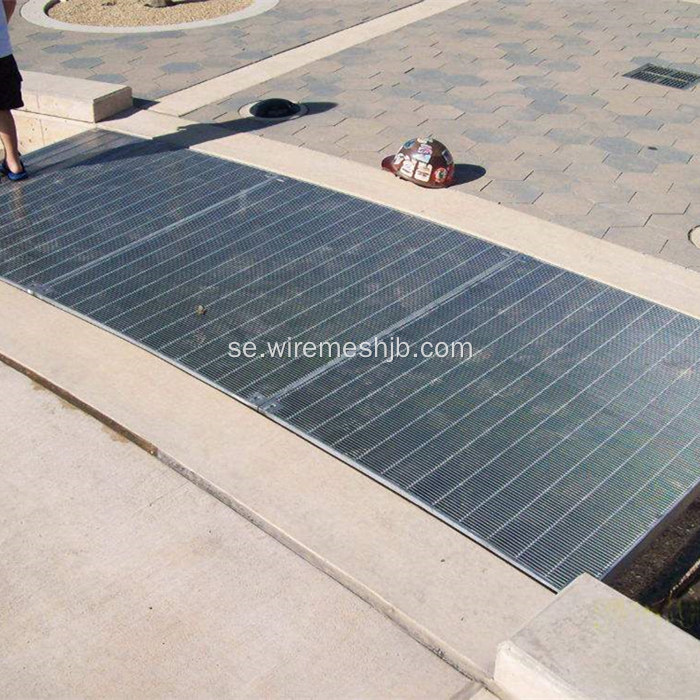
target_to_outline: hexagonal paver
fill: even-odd
[[[517,181],[495,180],[482,190],[483,194],[490,199],[502,202],[514,202],[528,204],[532,204],[542,195],[542,191],[533,185],[529,184],[525,181]]]
[[[161,66],[163,72],[167,74],[188,73],[194,73],[199,71],[202,69],[202,65],[198,63],[186,62],[172,62]]]
[[[598,137],[593,143],[593,145],[609,153],[613,154],[628,155],[638,154],[643,149],[643,145],[626,138],[606,137]]]
[[[694,154],[668,147],[648,147],[644,152],[645,157],[660,164],[677,163],[688,163]]]
[[[294,124],[298,122],[299,128],[296,133],[297,137],[307,144],[313,146],[314,143],[329,143],[334,144],[348,134],[342,130],[334,126],[310,126],[304,125],[302,120],[295,120]]]
[[[659,228],[669,230],[672,234],[668,237],[683,238],[687,238],[689,231],[699,223],[695,217],[682,214],[658,214],[654,213],[649,218],[647,224]]]
[[[630,203],[636,193],[634,189],[607,182],[597,182],[594,180],[585,181],[581,180],[575,185],[574,190],[577,194],[591,201],[599,203],[618,203],[625,204]]]
[[[642,172],[649,173],[654,171],[657,167],[657,163],[652,160],[641,155],[626,155],[612,154],[607,157],[604,162],[607,166],[619,171],[632,172]]]
[[[509,180],[511,181],[524,180],[532,174],[532,169],[515,161],[510,160],[508,161],[497,161],[488,163],[486,170],[486,175],[496,180]],[[539,189],[539,183],[529,182],[535,187]]]
[[[364,151],[375,153],[389,146],[392,146],[394,140],[391,134],[368,135],[360,138],[354,135],[352,136],[346,136],[337,142],[338,146],[351,152]]]
[[[656,214],[666,214],[677,215],[686,214],[690,206],[692,200],[688,194],[678,194],[669,192],[661,194],[661,192],[651,200],[646,193],[637,192],[630,203],[641,209],[645,209]]]
[[[55,45],[52,45],[42,48],[42,51],[48,54],[67,54],[76,53],[82,50],[87,45],[83,44],[59,44]]]
[[[90,69],[95,68],[103,64],[102,58],[97,57],[75,57],[61,63],[62,65],[69,68],[79,68]]]
[[[468,127],[462,131],[468,138],[477,143],[500,144],[504,144],[510,142],[514,138],[512,134],[504,130]]]
[[[416,110],[416,114],[421,116],[425,115],[426,118],[449,119],[456,119],[464,114],[463,111],[447,104],[426,104]]]
[[[604,236],[605,240],[646,253],[654,254],[659,253],[667,242],[668,236],[655,227],[644,227],[611,227]]]
[[[621,227],[641,227],[646,224],[648,217],[645,213],[641,212],[629,207],[622,207],[616,203],[603,203],[599,204],[595,204],[587,216],[602,217],[609,221],[608,227],[614,226]]]
[[[585,199],[574,192],[567,194],[560,194],[544,193],[537,201],[537,205],[544,210],[556,214],[575,216],[584,216],[589,213],[593,206],[593,202]]]
[[[582,130],[555,128],[548,131],[545,135],[546,137],[554,142],[558,145],[587,145],[592,143],[594,137]]]
[[[669,240],[664,246],[659,254],[660,257],[674,263],[684,266],[691,266],[696,269],[700,268],[700,250],[686,239],[684,240]]]

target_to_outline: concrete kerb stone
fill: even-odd
[[[499,648],[495,678],[509,696],[517,700],[567,698],[585,698],[599,700],[623,698],[696,698],[700,675],[696,661],[700,649],[700,642],[673,625],[585,573],[564,589],[551,604],[513,637]]]
[[[196,29],[228,24],[248,19],[268,11],[276,6],[280,0],[253,0],[251,5],[237,12],[210,19],[178,24],[142,26],[97,26],[68,23],[51,18],[47,13],[48,9],[61,0],[29,0],[20,10],[22,17],[33,24],[53,30],[103,34],[141,34]]]

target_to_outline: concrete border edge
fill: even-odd
[[[160,33],[203,28],[233,23],[259,15],[272,9],[278,4],[279,0],[253,0],[252,5],[237,12],[211,19],[192,22],[167,25],[135,26],[101,26],[74,24],[53,19],[47,15],[47,10],[61,0],[30,0],[21,7],[21,16],[29,22],[35,25],[59,31],[106,34],[129,34]]]

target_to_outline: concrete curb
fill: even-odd
[[[110,27],[74,24],[53,19],[46,14],[47,10],[59,0],[29,0],[21,9],[21,15],[27,21],[39,26],[60,31],[68,31],[86,33],[111,34],[136,34],[166,32],[195,29],[233,23],[256,16],[268,11],[276,6],[280,0],[254,0],[252,5],[237,12],[212,19],[193,22],[165,25]]]

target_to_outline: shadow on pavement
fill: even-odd
[[[151,140],[156,144],[163,144],[172,149],[186,149],[204,143],[222,138],[229,134],[253,133],[293,120],[270,121],[262,120],[251,117],[242,117],[223,122],[195,123],[180,127],[174,132],[155,137]],[[337,107],[337,103],[331,102],[304,102],[308,112],[292,121],[301,122],[311,116],[323,113]],[[125,159],[131,156],[127,148],[124,154]],[[132,115],[133,111],[122,114],[124,118]]]
[[[485,175],[486,171],[483,167],[471,164],[457,164],[455,167],[455,172],[454,181],[452,186],[462,185],[479,179]]]

